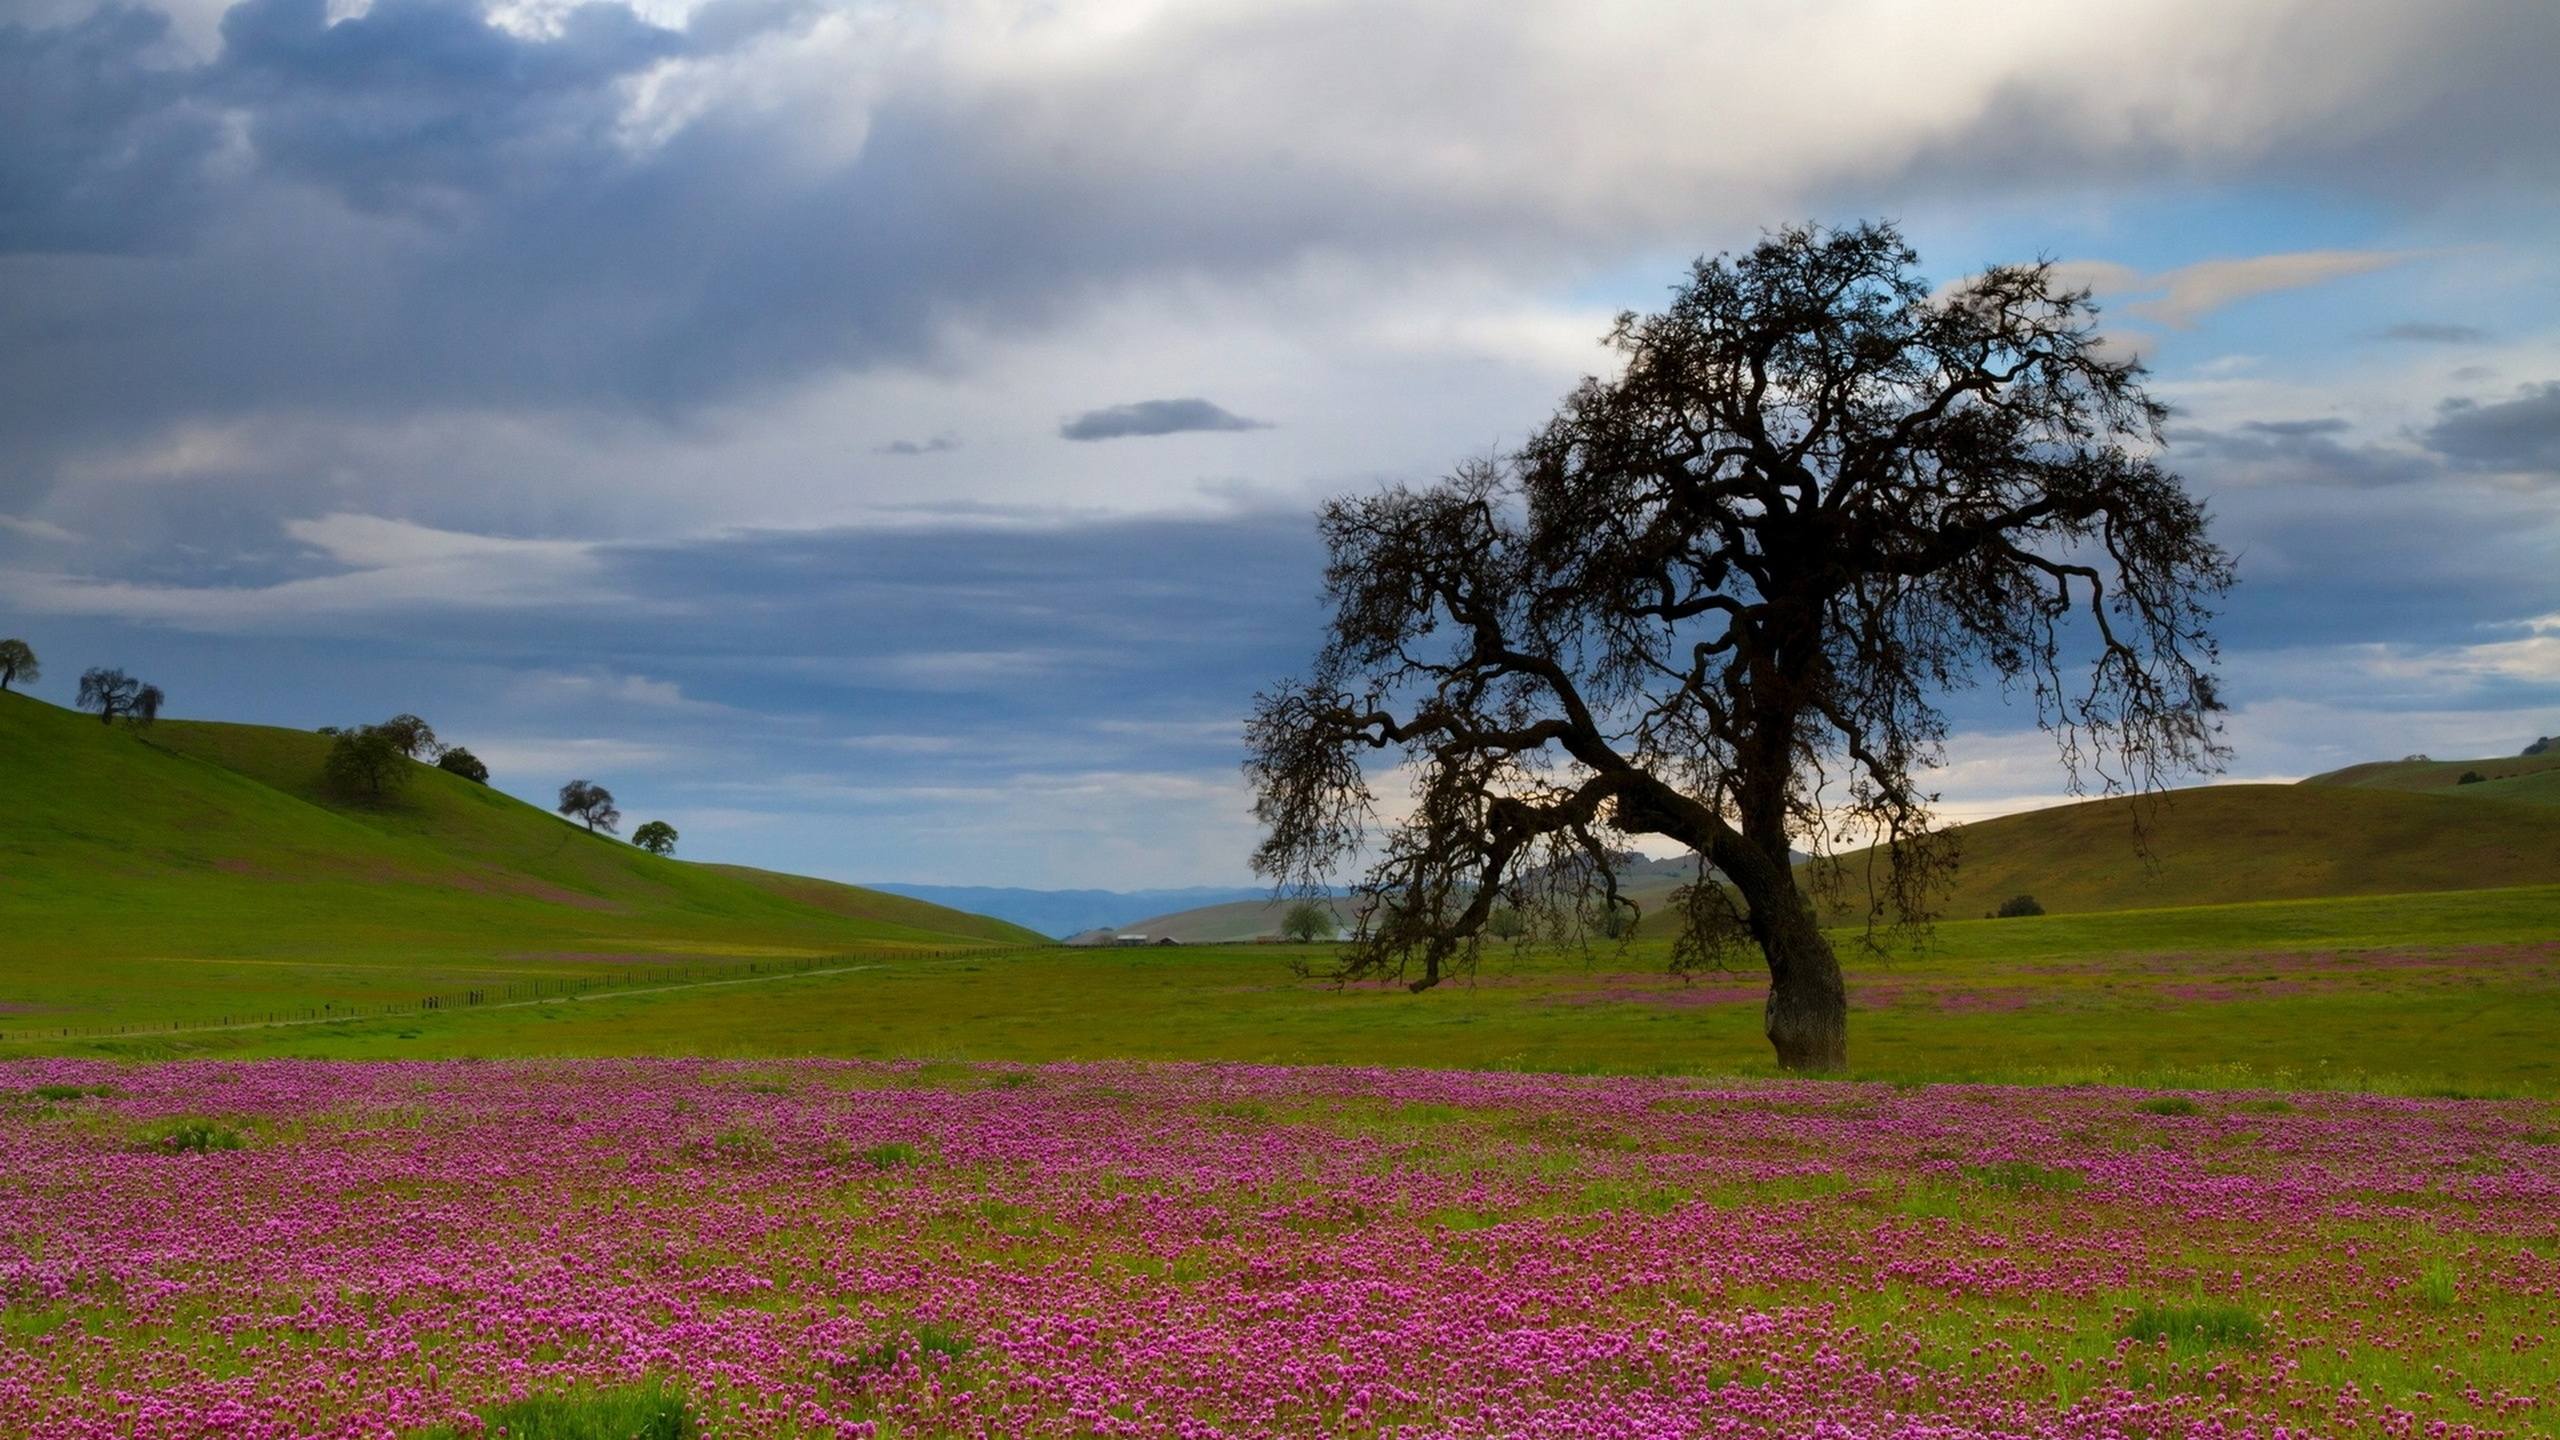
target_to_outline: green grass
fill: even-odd
[[[2465,793],[2307,784],[2208,786],[2171,792],[2152,801],[2106,800],[2028,812],[1961,826],[1961,869],[1939,912],[1954,917],[1986,917],[2007,897],[2030,894],[2051,914],[2560,884],[2560,804],[2483,803],[2492,785],[2459,787]],[[1842,861],[1863,904],[1856,880],[1863,855]]]
[[[1581,954],[1490,951],[1480,971],[1418,996],[1387,985],[1340,988],[1294,977],[1291,962],[1333,953],[1279,946],[1005,950],[1015,927],[849,887],[656,859],[442,772],[424,771],[397,806],[349,807],[318,790],[319,737],[256,727],[168,722],[138,735],[10,695],[0,698],[0,751],[25,745],[64,761],[15,774],[0,837],[0,1055],[421,1057],[579,1055],[841,1056],[967,1060],[1160,1059],[1652,1073],[1767,1073],[1756,966],[1684,983],[1667,975],[1658,938]],[[2343,1087],[2454,1094],[2560,1094],[2560,884],[2309,899],[1946,921],[1923,939],[1867,951],[1855,929],[1834,931],[1851,974],[1853,1073],[1877,1079],[2140,1083],[2187,1091]],[[2253,792],[2508,821],[2560,822],[2560,811],[2304,785],[2188,791],[2174,812],[2237,826]],[[346,1007],[475,989],[492,999],[605,975],[680,980],[705,968],[736,982],[339,1020]],[[2063,828],[2050,843],[2138,870],[2121,841]],[[71,1026],[158,1027],[227,1021],[233,1028],[103,1037],[60,1033]],[[1977,882],[1989,893],[2069,894],[2005,873]],[[2409,856],[2412,883],[2456,878],[2440,857]],[[839,972],[777,978],[775,971],[821,963]],[[269,1014],[327,1022],[272,1027]]]
[[[2466,760],[2373,762],[2309,777],[2305,785],[2371,788],[2441,794],[2469,801],[2496,800],[2560,806],[2560,750],[2540,755]],[[2465,774],[2478,774],[2482,780],[2471,784],[2460,783]]]
[[[2198,1302],[2190,1304],[2147,1304],[2138,1308],[2120,1331],[2121,1337],[2145,1344],[2167,1343],[2173,1354],[2191,1355],[2222,1348],[2253,1348],[2264,1342],[2267,1330],[2265,1322],[2253,1312],[2231,1304]]]
[[[145,996],[155,1019],[211,1020],[591,977],[640,969],[802,961],[854,952],[1036,943],[1041,937],[999,921],[829,882],[657,858],[488,788],[421,765],[398,798],[378,806],[346,802],[321,784],[325,737],[266,727],[169,720],[142,732],[104,725],[17,694],[0,694],[0,755],[42,757],[43,764],[10,765],[0,838],[0,1031],[118,1022]]]
[[[1663,946],[1641,941],[1621,953],[1490,955],[1481,974],[1416,996],[1388,986],[1341,988],[1292,976],[1290,946],[1027,952],[886,960],[860,972],[515,1009],[443,1012],[333,1025],[228,1031],[135,1040],[0,1044],[0,1055],[46,1052],[146,1058],[181,1055],[392,1057],[589,1055],[830,1056],[1005,1061],[1140,1059],[1391,1065],[1621,1073],[1765,1074],[1772,1068],[1760,1028],[1761,975],[1747,970],[1685,984],[1663,972]],[[1922,949],[1870,956],[1850,949],[1852,1073],[1874,1079],[2143,1084],[2184,1091],[2364,1088],[2410,1093],[2559,1094],[2560,886],[2518,890],[1949,923]],[[119,990],[134,1016],[162,1001],[144,990]]]
[[[505,1436],[509,1440],[692,1440],[699,1432],[682,1397],[661,1385],[651,1384],[593,1394],[537,1396],[476,1411],[482,1428],[472,1433],[451,1425],[413,1432],[412,1440],[462,1440],[466,1433],[479,1436]]]

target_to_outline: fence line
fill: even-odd
[[[572,998],[627,989],[665,989],[724,983],[770,975],[775,978],[845,967],[850,963],[902,960],[946,960],[965,957],[1012,958],[1046,947],[963,947],[926,951],[899,949],[753,961],[725,966],[629,967],[601,974],[545,978],[422,995],[418,999],[249,1010],[213,1018],[87,1026],[37,1026],[0,1030],[0,1042],[149,1036],[439,1013],[447,1010]]]

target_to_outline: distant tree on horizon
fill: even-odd
[[[556,809],[561,814],[583,822],[590,833],[598,831],[608,834],[616,833],[620,814],[610,790],[584,779],[573,779],[560,787]]]
[[[2547,753],[2560,746],[2560,737],[2539,737],[2522,750],[2522,755],[2528,757],[2538,756]]]
[[[1336,918],[1330,908],[1310,898],[1294,903],[1284,915],[1281,932],[1285,938],[1301,943],[1311,943],[1319,939],[1331,939],[1339,929]]]
[[[466,779],[485,785],[489,782],[490,773],[487,766],[465,747],[452,746],[442,749],[435,762],[438,768]]]
[[[146,726],[154,723],[166,697],[159,687],[136,679],[119,668],[93,667],[83,673],[75,701],[78,707],[95,711],[103,724],[111,724],[120,717],[135,726]]]
[[[403,713],[393,717],[372,728],[382,734],[408,758],[434,760],[442,751],[433,728],[416,714]]]
[[[0,693],[5,693],[13,682],[21,680],[31,682],[41,678],[38,657],[25,640],[13,637],[0,640]]]
[[[1636,837],[1666,838],[1706,857],[1722,881],[1687,885],[1671,905],[1672,965],[1685,971],[1756,950],[1770,978],[1762,1028],[1783,1068],[1827,1072],[1848,1064],[1846,983],[1815,901],[1863,881],[1871,924],[1925,925],[1958,858],[1925,783],[1944,758],[1944,692],[1993,678],[2029,696],[2073,783],[2146,794],[2222,762],[2212,608],[2235,577],[2202,506],[2158,456],[2168,410],[2147,392],[2138,360],[2100,331],[2092,298],[2046,262],[1994,266],[1950,286],[1930,283],[1894,225],[1788,226],[1744,254],[1699,259],[1661,313],[1618,317],[1615,374],[1585,379],[1515,454],[1467,463],[1441,482],[1341,497],[1320,510],[1331,618],[1313,669],[1258,696],[1247,734],[1262,876],[1309,893],[1356,861],[1364,916],[1332,978],[1396,977],[1418,991],[1475,962],[1496,905],[1534,911],[1558,935],[1617,926],[1620,856]],[[1364,765],[1372,755],[1412,775],[1415,804],[1383,833]],[[1871,866],[1796,865],[1796,842],[1873,845]]]
[[[673,854],[680,835],[674,826],[660,820],[653,820],[643,824],[636,829],[631,838],[633,844],[653,855],[663,856]]]
[[[333,789],[379,802],[406,786],[413,763],[396,738],[379,726],[361,726],[337,732],[324,761],[324,776]]]

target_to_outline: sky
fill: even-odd
[[[34,693],[67,703],[82,667],[114,663],[163,686],[171,714],[308,727],[420,712],[530,800],[580,776],[683,831],[683,853],[858,880],[1123,888],[1245,882],[1252,841],[1238,724],[1255,691],[1305,667],[1323,624],[1313,508],[1327,496],[1428,479],[1519,442],[1585,372],[1615,311],[1657,306],[1690,263],[1796,221],[1897,220],[1937,280],[2041,255],[2092,287],[2175,411],[2167,458],[2210,503],[2242,575],[2223,624],[2231,779],[2290,778],[2370,758],[2509,754],[2560,722],[2560,9],[2514,3],[1548,3],[1110,3],[439,0],[0,0],[0,634],[25,636],[46,662]],[[1996,690],[1957,695],[1942,813],[1957,820],[2060,799],[2052,748]]]

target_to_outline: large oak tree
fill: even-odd
[[[1313,671],[1258,698],[1247,765],[1266,835],[1254,863],[1280,885],[1310,888],[1365,859],[1365,916],[1338,973],[1402,978],[1419,990],[1474,960],[1491,915],[1536,915],[1547,934],[1624,931],[1616,874],[1633,837],[1664,837],[1698,853],[1702,872],[1679,896],[1673,963],[1686,967],[1756,950],[1771,976],[1764,1028],[1783,1066],[1826,1070],[1846,1064],[1846,990],[1815,901],[1825,887],[1857,886],[1870,922],[1921,922],[1955,858],[1924,785],[1948,732],[1940,695],[1994,677],[2054,733],[2073,786],[2138,791],[2219,763],[2210,607],[2233,578],[2200,504],[2156,457],[2165,410],[2141,386],[2142,367],[2101,340],[2089,293],[2059,284],[2049,263],[2000,266],[1939,291],[1892,225],[1785,229],[1745,254],[1699,261],[1661,314],[1621,316],[1608,339],[1621,361],[1613,377],[1586,379],[1515,455],[1466,466],[1441,483],[1336,500],[1321,511],[1333,621]],[[1410,812],[1383,823],[1366,758],[1393,759],[1412,789]],[[1864,865],[1795,864],[1794,849],[1868,848]]]

